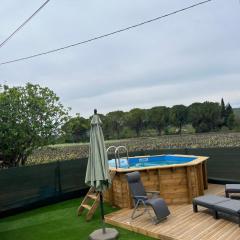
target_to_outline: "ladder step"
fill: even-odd
[[[86,204],[82,204],[81,206],[86,209],[90,210],[92,207]]]
[[[80,216],[84,210],[85,209],[89,210],[88,211],[86,215],[86,220],[89,221],[92,217],[96,210],[99,204],[99,196],[100,196],[98,192],[95,192],[94,188],[92,187],[91,187],[86,195],[82,201],[82,202],[79,208],[78,209],[78,216]],[[111,179],[113,179],[116,173],[115,171],[110,171],[110,175]],[[94,200],[91,206],[87,204],[86,204],[90,199]]]
[[[98,199],[98,196],[94,194],[88,194],[87,196],[92,199],[94,200]]]

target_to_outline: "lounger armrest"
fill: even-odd
[[[132,197],[136,200],[148,200],[148,197],[146,196],[134,196]]]
[[[155,194],[160,194],[160,191],[146,191],[146,193]]]
[[[160,194],[160,192],[158,191],[146,191],[147,194],[151,194],[151,196],[149,197],[154,198],[158,198]]]

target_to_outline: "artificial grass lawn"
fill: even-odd
[[[89,234],[93,231],[101,227],[100,216],[100,212],[99,208],[90,222],[86,222],[84,216],[85,215],[78,217],[76,213],[78,207],[81,199],[74,199],[33,210],[13,216],[1,219],[0,220],[0,240],[71,240],[88,239]],[[154,239],[123,229],[117,228],[120,234],[119,239],[126,240],[147,240]],[[116,210],[105,204],[105,213],[109,213]]]

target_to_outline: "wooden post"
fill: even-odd
[[[108,191],[109,195],[109,202],[111,205],[112,207],[114,203],[113,202],[113,181],[112,184]]]
[[[207,167],[207,163],[205,160],[205,163],[204,161],[202,166],[203,168],[203,172],[204,184],[204,188],[205,190],[208,189],[208,182]]]
[[[200,190],[199,190],[198,175],[198,170],[196,166],[193,166],[192,169],[194,171],[194,175],[195,185],[196,191],[194,195],[194,197],[201,195],[199,194]]]
[[[157,170],[158,180],[158,189],[160,193],[161,196],[161,176],[160,169]]]
[[[198,181],[199,179],[200,193],[202,195],[204,195],[204,185],[202,168],[202,164],[201,162],[198,166],[199,177]]]
[[[127,186],[128,192],[127,190],[128,198],[127,196],[128,200],[128,208],[131,208],[129,209],[133,208],[133,201],[131,196],[131,192],[128,186],[127,184]]]
[[[188,189],[189,203],[193,202],[192,201],[192,196],[193,198],[192,193],[192,186],[191,171],[191,167],[186,167],[186,169],[187,175],[186,173],[187,177],[187,181]]]
[[[150,178],[151,174],[149,170],[147,170],[148,181],[150,181]]]
[[[114,190],[113,188],[115,175],[118,174],[114,171],[110,171],[110,176],[112,181],[112,185],[111,186],[108,190],[108,193],[109,199],[108,199],[110,204],[113,206],[114,204]]]

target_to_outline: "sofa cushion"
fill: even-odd
[[[193,199],[193,204],[203,206],[207,208],[213,208],[213,207],[216,203],[227,202],[225,201],[230,201],[230,199],[228,198],[223,197],[214,195],[206,195],[198,197],[197,197]]]
[[[240,215],[240,201],[238,200],[234,200],[230,199],[230,201],[227,201],[215,204],[214,207],[215,210],[222,212],[236,215]]]
[[[233,193],[240,193],[240,184],[226,184],[225,187],[225,191]]]

